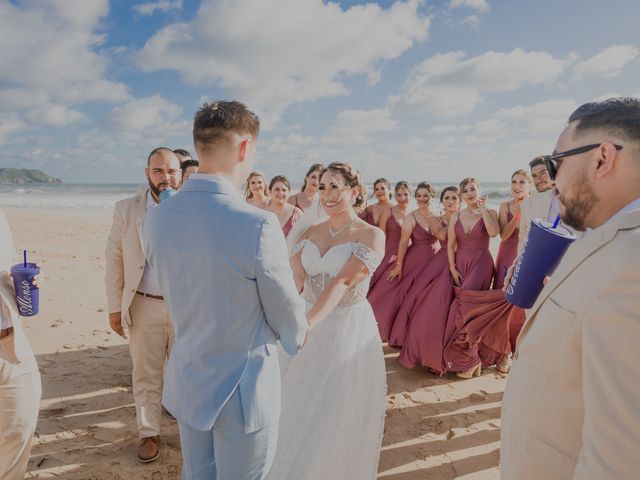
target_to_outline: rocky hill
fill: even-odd
[[[58,183],[62,183],[61,179],[51,177],[40,170],[34,169],[0,168],[0,184],[24,184],[45,183],[49,184]]]

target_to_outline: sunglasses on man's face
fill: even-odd
[[[559,167],[558,160],[568,157],[584,153],[600,147],[602,143],[592,144],[579,147],[562,152],[555,153],[551,155],[544,156],[543,159],[551,180],[555,180]],[[614,144],[615,150],[620,150],[624,147]]]

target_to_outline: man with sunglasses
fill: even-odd
[[[570,116],[568,125],[559,137],[555,152],[544,159],[550,176],[554,180],[562,221],[586,234],[571,246],[530,311],[519,338],[502,405],[501,476],[503,480],[553,478],[614,480],[637,479],[640,468],[637,452],[640,441],[640,420],[638,406],[640,395],[640,350],[637,344],[640,337],[640,234],[640,99],[618,98],[582,105]]]

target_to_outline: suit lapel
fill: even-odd
[[[146,205],[147,195],[148,189],[139,195],[134,208],[134,218],[136,226],[136,229],[141,246],[142,244],[142,225],[146,211]]]
[[[517,343],[521,341],[535,319],[536,314],[547,299],[577,267],[604,246],[614,239],[618,231],[627,229],[636,228],[640,225],[640,211],[636,211],[613,221],[610,225],[606,225],[589,233],[586,238],[579,239],[574,242],[566,253],[556,271],[552,274],[548,283],[543,289],[534,305],[528,313],[526,322],[522,328]]]

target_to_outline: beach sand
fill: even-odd
[[[176,422],[163,417],[161,459],[148,465],[138,463],[135,455],[138,442],[131,386],[131,363],[127,342],[109,330],[103,278],[105,268],[104,249],[111,222],[111,213],[74,213],[47,210],[5,209],[17,249],[27,248],[30,260],[41,262],[46,281],[41,293],[41,315],[24,321],[25,329],[35,352],[42,375],[43,391],[40,416],[26,478],[103,479],[180,479],[181,457]],[[491,369],[484,370],[482,377],[462,381],[452,375],[440,378],[421,368],[406,370],[395,361],[398,352],[385,346],[388,381],[388,409],[378,477],[387,480],[492,479],[498,478],[500,407],[506,377]]]

